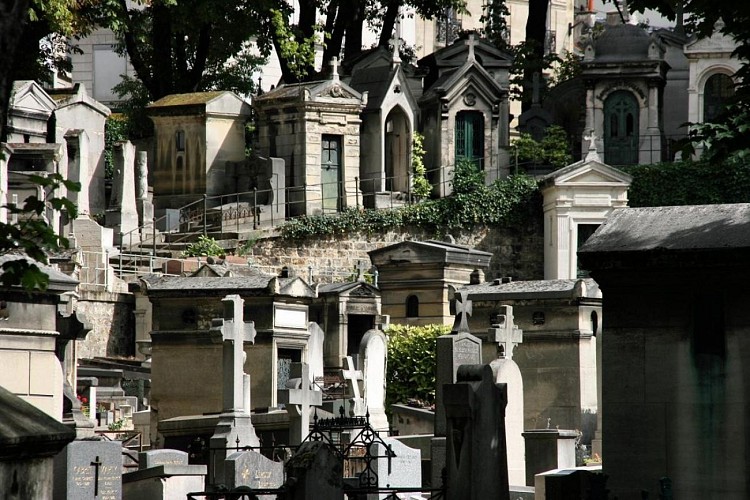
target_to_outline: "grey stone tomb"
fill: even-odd
[[[119,442],[95,440],[74,440],[61,452],[55,457],[54,466],[54,498],[62,500],[122,500],[122,448]]]
[[[309,441],[302,444],[286,465],[287,482],[288,492],[286,496],[287,500],[315,500],[319,499],[334,500],[343,500],[343,467],[342,458],[328,446],[320,441]]]
[[[371,454],[378,457],[372,465],[377,478],[376,488],[420,488],[422,484],[421,461],[421,452],[402,443],[396,439],[384,437],[383,441],[389,446],[391,451],[395,456],[391,458],[389,463],[388,454],[385,446],[379,442],[371,444]],[[369,494],[367,500],[382,500],[388,497],[389,493]]]
[[[389,429],[389,423],[385,411],[386,370],[387,350],[387,338],[383,332],[372,328],[364,334],[360,346],[360,359],[363,359],[364,387],[364,403],[370,416],[370,424],[375,431],[386,433]]]
[[[305,363],[292,363],[290,369],[290,377],[286,384],[286,389],[278,390],[278,399],[280,403],[285,404],[290,418],[289,440],[291,445],[299,445],[309,433],[310,411],[312,406],[322,406],[322,392],[313,386],[310,381],[309,366]]]
[[[239,451],[229,455],[226,460],[226,477],[227,481],[226,485],[230,490],[241,486],[245,486],[255,489],[272,489],[281,487],[284,480],[284,463],[272,461],[256,451]]]
[[[506,385],[495,383],[495,376],[490,365],[463,365],[458,370],[457,383],[444,386],[444,399],[447,421],[446,456],[447,486],[447,498],[459,500],[509,499],[509,488],[505,429]]]

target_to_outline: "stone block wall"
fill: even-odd
[[[257,241],[248,255],[250,265],[256,265],[269,272],[278,272],[284,265],[297,275],[307,279],[309,266],[313,267],[314,281],[330,282],[343,280],[347,274],[354,274],[358,260],[369,264],[369,257],[367,252],[406,240],[417,240],[440,239],[433,234],[425,232],[391,231],[381,235],[349,235],[345,237],[308,239],[302,242],[282,240],[278,236]],[[476,228],[472,230],[462,230],[451,234],[457,244],[470,246],[493,254],[486,276],[487,281],[509,275],[515,280],[543,279],[543,238],[542,221],[540,216],[524,226],[513,226],[498,228]]]
[[[78,358],[91,358],[99,356],[133,356],[135,352],[135,322],[133,313],[134,305],[134,295],[106,292],[80,291],[81,296],[77,304],[77,309],[93,327],[84,340],[78,342],[77,349]]]

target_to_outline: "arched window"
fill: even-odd
[[[731,77],[725,74],[718,73],[709,77],[704,86],[703,119],[704,122],[709,122],[713,120],[720,114],[729,98],[733,97],[735,92],[734,83]]]
[[[604,134],[605,162],[612,165],[628,165],[638,163],[639,143],[639,108],[638,103],[632,93],[624,90],[618,90],[609,95],[606,99],[604,105]]]
[[[598,315],[596,311],[592,311],[590,316],[591,322],[591,326],[593,335],[596,336],[598,332],[599,328],[599,322]]]
[[[467,159],[473,162],[481,169],[483,169],[484,149],[484,116],[482,112],[476,111],[461,111],[457,113],[455,121],[455,160]]]
[[[419,298],[415,295],[409,295],[406,300],[406,317],[411,318],[415,318],[419,317]]]

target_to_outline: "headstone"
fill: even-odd
[[[188,465],[188,453],[183,451],[170,449],[156,449],[139,453],[138,457],[139,469],[146,469],[164,465]]]
[[[497,344],[498,358],[490,362],[497,384],[505,384],[507,388],[507,405],[505,413],[505,421],[508,464],[508,478],[511,485],[523,486],[528,484],[525,469],[526,463],[524,435],[524,402],[523,383],[520,369],[512,358],[515,347],[522,342],[522,330],[515,325],[512,306],[505,305],[500,307],[500,312],[497,317],[497,322],[488,331],[488,341]]]
[[[54,498],[62,500],[120,500],[122,496],[122,451],[121,444],[116,441],[86,440],[78,440],[72,442],[54,458]]]
[[[255,330],[253,321],[245,322],[243,316],[244,300],[238,295],[227,295],[222,301],[224,312],[223,317],[212,321],[212,330],[221,332],[223,343],[223,410],[213,436],[210,441],[211,448],[218,451],[211,452],[209,472],[209,484],[225,483],[224,459],[232,452],[227,447],[246,446],[256,446],[260,444],[251,421],[249,392],[249,375],[243,374],[243,366],[245,358],[244,342],[254,342]]]
[[[138,470],[131,470],[123,474],[123,500],[140,500],[146,498],[150,500],[183,500],[189,493],[204,490],[205,477],[207,473],[207,467],[203,465],[192,465],[188,463],[189,454],[183,451],[167,449],[158,449],[139,453]]]
[[[308,348],[308,356],[310,376],[310,381],[322,387],[324,378],[324,339],[325,335],[323,331],[316,322],[309,322],[308,327],[309,336],[307,348]]]
[[[367,412],[370,416],[370,425],[377,432],[388,432],[389,424],[385,411],[386,370],[387,348],[387,338],[383,332],[379,330],[371,329],[364,334],[360,346],[360,357],[363,361],[364,389],[364,402]]]
[[[286,388],[278,391],[278,399],[280,403],[285,404],[290,417],[289,444],[298,445],[309,435],[309,421],[311,406],[322,406],[322,392],[311,384],[310,379],[309,366],[305,363],[292,363],[290,369],[290,377],[286,384]]]
[[[343,500],[343,460],[335,451],[322,441],[309,441],[302,444],[286,464],[287,485],[287,500],[314,500],[318,499],[335,500]]]
[[[130,243],[130,232],[138,228],[138,216],[135,191],[134,165],[135,147],[128,141],[115,143],[114,160],[114,171],[112,194],[110,201],[110,207],[105,211],[106,226],[115,228],[116,243],[121,244],[119,233],[125,234],[125,243]],[[133,235],[132,242],[137,243],[137,235]]]
[[[526,480],[528,485],[533,485],[535,475],[547,471],[555,469],[572,468],[576,466],[575,449],[576,440],[580,434],[573,430],[547,429],[529,430],[524,432],[526,455]]]
[[[282,462],[276,462],[267,458],[258,452],[252,451],[239,451],[229,455],[226,460],[227,464],[226,485],[230,490],[241,486],[245,486],[255,489],[269,489],[278,488],[282,486],[284,479],[284,466]]]
[[[352,356],[347,356],[343,358],[344,364],[344,368],[341,372],[343,377],[347,384],[347,386],[351,388],[352,400],[351,398],[353,416],[365,416],[366,410],[363,399],[360,392],[360,383],[363,379],[363,374],[361,370],[355,370]]]
[[[444,399],[447,421],[446,455],[447,489],[447,498],[473,500],[488,499],[509,499],[509,491],[504,419],[507,399],[505,386],[496,384],[494,374],[490,365],[463,365],[458,370],[457,383],[444,386]]]
[[[377,480],[376,487],[381,488],[422,488],[421,452],[402,443],[395,439],[386,437],[382,440],[390,447],[389,451],[381,442],[376,442],[371,445],[370,453],[378,458],[371,463]],[[368,500],[382,500],[386,498],[390,498],[388,493],[368,494]],[[388,458],[389,452],[395,456]]]

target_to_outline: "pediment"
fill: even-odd
[[[713,33],[710,37],[700,38],[685,45],[685,54],[714,53],[732,53],[737,46],[736,42],[729,37],[720,33]]]
[[[491,103],[497,101],[507,92],[489,75],[490,74],[475,62],[470,62],[463,67],[455,71],[451,77],[436,85],[431,89],[438,93],[442,93],[447,99],[452,100],[459,94],[463,95],[467,90],[470,87],[487,101]]]
[[[36,83],[32,81],[26,82],[18,82],[14,85],[13,94],[10,103],[10,108],[15,109],[40,113],[50,115],[56,109],[56,104],[52,98]]]
[[[279,287],[279,294],[295,297],[311,297],[315,295],[314,290],[304,281],[300,278],[295,278]]]
[[[345,83],[339,80],[328,80],[315,87],[310,90],[310,97],[314,100],[321,98],[328,99],[355,100],[361,100],[361,94]]]
[[[380,295],[379,290],[373,286],[365,282],[361,282],[357,286],[352,288],[341,294],[342,296],[370,298],[375,298]]]
[[[628,187],[632,181],[632,177],[621,171],[610,166],[597,161],[580,161],[550,174],[542,179],[542,186],[570,186],[574,185],[585,186],[594,186],[598,185],[609,186],[614,184]]]

